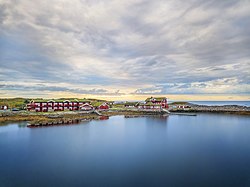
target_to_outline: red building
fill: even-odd
[[[94,108],[91,104],[87,103],[84,104],[80,106],[79,105],[79,110],[84,111],[90,111],[94,110]]]
[[[141,103],[136,107],[139,109],[149,109],[150,110],[152,109],[155,110],[153,109],[157,110],[161,110],[162,108],[163,107],[159,104],[155,104],[151,102],[147,102],[149,103]]]
[[[167,98],[165,97],[149,97],[151,98],[147,98],[144,103],[140,103],[137,107],[139,109],[143,109],[156,110],[167,109],[168,107]]]
[[[27,110],[32,111],[40,112],[57,111],[61,111],[68,110],[72,111],[75,110],[79,110],[81,105],[86,104],[86,103],[90,104],[90,101],[86,100],[79,100],[75,99],[71,101],[69,100],[59,100],[61,99],[53,100],[45,100],[41,99],[43,100],[33,100],[28,104],[27,105]]]
[[[103,103],[97,107],[99,108],[97,109],[102,110],[108,110],[109,109],[109,105],[107,103]]]
[[[97,110],[108,110],[109,108],[109,104],[106,102],[100,101],[96,101],[91,103],[93,107]]]
[[[162,108],[168,108],[168,102],[166,97],[152,97],[148,98],[145,100],[146,104],[150,102],[153,104],[157,105],[161,105]]]

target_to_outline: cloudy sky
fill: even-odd
[[[174,99],[180,97],[185,99],[186,97],[198,99],[250,99],[250,0],[119,0],[0,0],[0,97],[81,97],[89,96],[89,97],[118,99],[125,98],[134,99],[151,95],[166,95]]]

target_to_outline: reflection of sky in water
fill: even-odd
[[[124,118],[119,115],[103,121],[93,121],[84,124],[67,126],[36,128],[20,128],[16,125],[11,125],[0,127],[0,157],[3,162],[0,169],[0,183],[12,186],[103,186],[121,186],[121,184],[128,186],[199,186],[204,183],[210,186],[242,186],[249,183],[250,171],[250,150],[249,145],[250,135],[249,117],[228,115],[215,115],[202,114],[195,117],[191,116],[170,116],[163,118],[148,117],[132,118]]]

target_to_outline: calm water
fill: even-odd
[[[118,116],[105,121],[93,121],[79,125],[55,127],[48,127],[32,129],[18,126],[18,124],[14,124],[0,127],[0,187],[32,187],[79,186],[83,187],[95,186],[99,187],[112,186],[149,186],[156,187],[160,186],[179,187],[195,186],[220,187],[225,186],[250,187],[250,117],[227,115],[201,114],[197,116],[170,116],[166,118],[134,118],[128,119]]]
[[[250,107],[250,101],[188,101],[191,103],[201,105],[216,106],[231,105],[247,106]]]

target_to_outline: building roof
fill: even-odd
[[[98,101],[100,102],[94,102],[90,103],[93,105],[91,106],[98,107],[104,104],[108,104],[106,102],[102,102]]]
[[[156,101],[160,102],[161,101],[168,98],[164,97],[151,97],[149,98],[148,98],[144,101],[148,102],[152,100],[153,99]]]
[[[89,102],[89,103],[92,101],[85,99],[66,99],[62,98],[64,99],[34,99],[31,101],[38,102]]]
[[[81,105],[79,106],[81,107],[88,106],[93,107],[91,104],[86,103]]]

